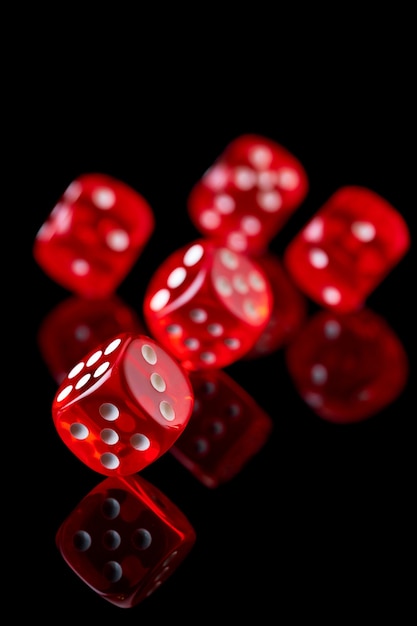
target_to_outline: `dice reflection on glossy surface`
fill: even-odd
[[[52,405],[52,415],[55,427],[62,440],[79,459],[94,471],[107,475],[129,475],[139,471],[157,459],[168,450],[187,425],[192,412],[194,397],[192,388],[186,372],[159,344],[149,337],[132,333],[122,333],[99,345],[76,364],[63,380],[56,393]]]
[[[388,201],[369,189],[357,186],[346,186],[336,191],[287,246],[284,255],[284,263],[294,281],[302,291],[321,306],[342,313],[352,312],[363,306],[367,298],[408,251],[410,240],[408,227],[401,215]]]
[[[253,134],[246,134],[238,137],[228,144],[222,153],[190,191],[187,203],[189,215],[197,229],[206,237],[214,238],[231,249],[250,254],[257,254],[266,250],[270,242],[288,220],[290,216],[306,197],[309,185],[306,172],[300,161],[286,148],[269,138]]]
[[[105,600],[121,608],[132,608],[148,597],[156,590],[174,573],[193,547],[197,536],[194,529],[182,511],[162,492],[142,477],[136,475],[127,477],[109,477],[93,489],[76,507],[61,525],[56,534],[56,544],[64,560],[81,580]]]
[[[40,352],[53,378],[59,385],[74,365],[83,358],[85,354],[104,341],[122,332],[131,332],[145,334],[144,325],[135,311],[118,297],[114,295],[105,299],[86,299],[75,296],[71,296],[58,304],[44,319],[39,327],[37,339]]]
[[[138,259],[154,230],[155,222],[153,210],[141,194],[122,181],[102,173],[88,173],[78,177],[69,185],[36,235],[33,248],[33,254],[37,263],[50,278],[72,293],[88,298],[105,298],[113,294]]]
[[[236,476],[265,445],[273,429],[273,423],[270,417],[252,397],[225,372],[212,370],[190,372],[190,378],[195,397],[195,401],[193,414],[185,430],[170,450],[171,454],[189,470],[200,481],[209,488],[215,488]]]
[[[272,290],[265,272],[253,259],[207,240],[199,239],[175,251],[156,269],[146,289],[143,306],[143,317],[151,335],[172,354],[187,370],[218,369],[237,361],[251,349],[268,323],[272,308]]]
[[[286,346],[297,333],[302,326],[307,316],[307,304],[306,299],[289,277],[278,256],[269,251],[256,257],[257,262],[265,272],[268,277],[271,286],[273,297],[273,304],[270,318],[266,327],[253,347],[244,357],[250,359],[268,355]]]
[[[402,343],[383,318],[368,309],[362,309],[361,311],[344,315],[322,310],[308,321],[286,350],[286,362],[291,379],[302,398],[316,414],[326,420],[337,423],[350,423],[360,421],[376,414],[400,395],[404,388],[408,377],[408,358]]]

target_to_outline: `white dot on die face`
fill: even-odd
[[[258,234],[261,230],[261,223],[257,217],[251,216],[247,216],[241,219],[241,227],[244,232],[249,235],[254,235]]]
[[[193,351],[198,349],[200,345],[200,342],[195,338],[187,338],[186,340],[185,338],[184,344],[188,349]]]
[[[117,229],[119,230],[114,230],[108,233],[106,237],[106,242],[109,248],[117,252],[123,252],[129,248],[130,239],[128,234],[125,230]]]
[[[245,294],[248,293],[250,288],[246,279],[243,275],[239,274],[233,276],[233,284],[234,288],[237,292],[241,294]]]
[[[166,383],[164,379],[157,373],[152,373],[150,380],[151,384],[156,391],[162,392],[166,390]]]
[[[200,244],[196,244],[192,246],[185,252],[183,260],[184,265],[188,267],[194,266],[202,257],[204,253],[204,248]]]
[[[102,352],[100,349],[90,356],[85,365],[90,366],[97,362],[101,357],[102,356]]]
[[[202,352],[200,356],[201,361],[202,361],[207,364],[211,364],[215,362],[216,361],[216,357],[214,353],[210,352]]]
[[[144,344],[141,348],[141,352],[143,357],[146,362],[152,365],[154,365],[157,361],[157,356],[155,350],[148,344]]]
[[[257,194],[257,201],[260,208],[266,212],[273,213],[277,211],[281,208],[282,204],[282,198],[281,194],[277,191],[268,191],[266,192],[261,192]]]
[[[231,251],[225,248],[223,248],[220,252],[220,258],[223,265],[230,270],[236,270],[239,264],[239,260],[237,256]]]
[[[115,454],[111,453],[105,453],[101,456],[100,460],[102,464],[105,468],[110,469],[110,470],[115,469],[119,466],[120,462],[118,458]]]
[[[278,182],[279,186],[287,190],[294,190],[299,184],[300,180],[299,175],[296,170],[286,167],[288,168],[281,168],[278,172]]]
[[[338,304],[341,300],[341,296],[340,292],[337,288],[333,287],[328,287],[324,288],[322,293],[323,299],[327,304],[334,305]]]
[[[169,335],[176,336],[180,336],[182,333],[182,329],[180,325],[176,324],[171,324],[166,327],[166,330]]]
[[[110,343],[104,351],[104,355],[108,355],[114,351],[120,344],[121,343],[121,339],[119,338],[117,338]]]
[[[97,378],[103,375],[107,370],[110,366],[110,364],[107,360],[106,362],[102,363],[95,371],[93,374],[93,378]]]
[[[170,298],[170,293],[168,289],[161,289],[154,294],[150,301],[149,305],[150,309],[154,311],[158,311],[162,309],[168,302]]]
[[[230,248],[238,252],[243,252],[247,250],[248,246],[247,236],[243,232],[235,231],[228,234],[227,243]]]
[[[57,401],[60,402],[64,399],[70,394],[73,389],[73,385],[67,385],[57,396]]]
[[[148,437],[144,435],[139,433],[135,433],[135,434],[131,436],[130,441],[131,446],[135,449],[139,451],[144,451],[150,448],[150,441]]]
[[[72,262],[71,268],[74,274],[78,276],[84,276],[88,274],[90,269],[90,266],[88,262],[82,259],[78,259]]]
[[[255,146],[249,151],[248,159],[253,166],[257,169],[265,169],[269,167],[272,161],[272,152],[268,147],[264,146]]]
[[[87,373],[89,374],[86,374],[78,380],[74,388],[78,390],[87,384],[91,377],[91,374]]]
[[[92,542],[91,535],[85,531],[81,530],[75,533],[73,540],[73,544],[76,550],[80,552],[84,552],[88,550],[91,546]]]
[[[307,241],[316,242],[321,240],[323,235],[323,222],[321,218],[315,218],[303,229],[303,236]]]
[[[79,374],[83,368],[84,368],[85,364],[84,362],[80,362],[75,366],[74,366],[68,374],[68,378],[71,379],[75,376]]]
[[[89,327],[86,325],[80,325],[75,328],[74,332],[74,336],[77,341],[82,342],[88,340],[91,335],[91,331]]]
[[[99,408],[99,412],[101,416],[101,417],[107,421],[115,421],[119,416],[119,410],[116,405],[115,405],[111,403],[103,403]]]
[[[327,266],[329,262],[329,259],[326,253],[322,250],[318,248],[314,248],[309,251],[309,259],[312,266],[318,269],[321,269]]]
[[[367,242],[371,241],[375,238],[376,232],[374,225],[369,222],[364,222],[358,221],[351,224],[351,230],[355,237],[359,240],[363,242]]]
[[[77,181],[73,181],[64,192],[64,197],[67,201],[74,202],[78,199],[82,191],[82,185]]]
[[[215,211],[211,210],[205,210],[200,214],[199,219],[200,224],[205,228],[211,230],[218,228],[221,222],[221,218]]]
[[[239,348],[240,346],[241,345],[239,340],[235,338],[226,338],[224,342],[226,346],[230,349],[235,350]]]
[[[106,428],[107,429],[103,429],[100,433],[100,436],[103,442],[109,445],[113,445],[117,443],[119,440],[119,436],[115,430]]]
[[[334,339],[338,337],[341,331],[341,328],[339,322],[335,320],[329,320],[325,323],[324,328],[324,334],[327,339]]]
[[[190,311],[190,318],[196,323],[202,323],[206,321],[208,316],[206,311],[202,309],[194,309]]]
[[[111,188],[102,187],[94,190],[92,194],[92,198],[94,205],[101,209],[107,210],[114,206],[116,199],[115,194]]]
[[[235,200],[230,195],[224,194],[218,194],[214,199],[214,205],[218,212],[222,214],[229,214],[233,212],[235,208]]]
[[[78,440],[83,440],[87,438],[89,434],[89,430],[88,429],[84,424],[78,423],[73,423],[70,427],[70,432],[73,437]]]
[[[217,166],[214,166],[207,170],[203,177],[203,182],[213,190],[218,190],[223,188],[226,184],[228,179],[227,168],[218,164]]]
[[[221,324],[215,323],[207,325],[207,331],[213,336],[220,336],[222,335],[224,330]]]
[[[159,406],[160,414],[161,412],[162,417],[168,421],[173,421],[175,418],[175,412],[172,406],[169,402],[165,401],[162,401]]]
[[[167,282],[168,286],[171,288],[175,288],[181,285],[185,279],[186,277],[186,272],[185,268],[181,267],[178,267],[172,271],[168,277]]]
[[[248,278],[248,282],[252,289],[253,289],[258,292],[263,292],[266,288],[265,280],[263,278],[260,274],[260,273],[254,270],[253,270],[249,272]]]
[[[322,364],[316,364],[312,367],[311,372],[311,380],[316,384],[320,385],[325,383],[327,379],[328,375],[327,370]]]
[[[254,187],[257,181],[257,176],[253,169],[246,167],[237,167],[234,174],[234,180],[236,187],[242,190],[248,190]]]

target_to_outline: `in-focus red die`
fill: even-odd
[[[135,263],[154,230],[154,214],[148,202],[135,190],[125,183],[107,175],[96,173],[80,175],[68,187],[36,235],[33,248],[33,255],[38,264],[49,277],[66,289],[75,294],[88,298],[104,298],[110,296],[124,279]]]
[[[372,292],[407,252],[410,244],[409,230],[404,220],[397,210],[383,198],[369,189],[357,186],[347,186],[337,190],[288,245],[284,255],[284,263],[294,281],[304,293],[321,306],[343,313],[351,312],[361,307]]]
[[[170,453],[200,481],[209,488],[215,488],[236,476],[265,445],[273,429],[273,423],[270,417],[250,395],[228,375],[222,370],[189,372],[195,396],[194,411],[187,427],[171,448]]]
[[[58,304],[43,320],[38,331],[38,344],[40,352],[53,378],[60,384],[70,369],[91,350],[104,341],[122,332],[133,332],[139,334],[145,334],[145,328],[136,312],[118,297],[114,295],[105,299],[85,299],[78,296],[71,296]]]
[[[196,537],[194,529],[182,511],[162,492],[142,477],[137,475],[126,477],[109,477],[96,486],[77,506],[61,525],[56,534],[56,544],[64,560],[80,579],[105,600],[121,608],[132,608],[148,597],[174,573],[193,547]]]
[[[339,314],[326,310],[322,310],[309,320],[286,349],[286,361],[291,380],[302,398],[315,413],[326,420],[337,423],[348,423],[357,422],[374,415],[396,399],[402,391],[406,383],[408,375],[408,359],[402,343],[384,319],[367,308],[363,308],[358,312],[347,314]]]
[[[138,472],[158,458],[168,450],[187,425],[193,408],[194,396],[187,374],[174,358],[148,336],[131,333],[122,333],[96,347],[74,366],[61,383],[53,400],[52,413],[54,424],[61,439],[78,458],[94,471],[107,475],[128,475]]]
[[[267,274],[273,292],[273,307],[268,324],[253,347],[244,357],[250,359],[266,356],[287,345],[302,326],[307,316],[307,303],[304,296],[289,277],[278,256],[269,251],[255,257],[257,262]]]
[[[188,213],[196,228],[205,236],[216,238],[223,244],[236,251],[254,254],[264,251],[275,236],[306,197],[308,190],[308,180],[306,172],[299,160],[285,148],[271,139],[253,134],[240,136],[230,143],[219,157],[192,189],[187,200]]]
[[[245,255],[217,245],[213,241],[199,239],[171,254],[153,274],[146,290],[143,303],[143,317],[149,331],[161,345],[171,352],[186,369],[193,370],[224,367],[238,360],[254,345],[268,322],[272,307],[272,291],[265,273],[254,261]]]

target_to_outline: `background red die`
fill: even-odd
[[[224,367],[238,360],[254,345],[268,322],[272,307],[272,292],[265,271],[246,255],[234,252],[211,241],[199,239],[171,254],[154,273],[146,289],[143,304],[143,316],[150,333],[189,370]]]
[[[194,529],[182,511],[162,492],[142,477],[136,476],[107,478],[85,496],[56,532],[56,544],[64,560],[77,575],[102,598],[121,608],[132,608],[148,597],[174,573],[193,547],[196,537]]]
[[[351,312],[362,306],[369,295],[381,282],[406,253],[411,242],[407,225],[398,211],[383,198],[369,189],[357,186],[347,186],[337,190],[288,245],[284,255],[284,262],[290,274],[300,289],[321,306],[340,312]]]
[[[320,311],[310,319],[286,349],[286,362],[291,379],[302,398],[317,415],[331,422],[342,423],[357,422],[374,415],[397,398],[404,388],[408,377],[408,358],[402,343],[384,319],[364,307],[361,311],[343,315],[325,310]]]
[[[200,481],[209,488],[214,488],[236,476],[261,449],[267,441],[272,431],[273,423],[270,417],[261,407],[241,386],[222,370],[189,372],[195,396],[193,414],[185,430],[170,449],[170,453],[189,470]]]
[[[268,324],[250,351],[244,356],[248,359],[262,357],[272,353],[288,344],[302,326],[307,316],[307,302],[303,293],[296,287],[283,266],[279,257],[270,250],[256,257],[257,262],[265,272],[268,277],[273,296],[273,306]]]
[[[154,214],[149,204],[139,193],[124,182],[104,174],[93,173],[79,176],[68,187],[36,235],[33,250],[34,258],[47,275],[67,290],[86,298],[105,298],[113,293],[131,269],[154,230]]]
[[[308,180],[306,172],[299,160],[285,148],[271,139],[253,134],[239,136],[230,143],[216,161],[205,173],[192,189],[187,200],[188,213],[195,226],[203,235],[216,238],[222,243],[235,250],[255,254],[265,250],[272,239],[287,221],[295,209],[302,203],[308,192]]]
[[[122,332],[130,332],[145,334],[145,328],[136,312],[118,296],[114,295],[105,299],[87,299],[76,296],[71,296],[58,304],[43,320],[39,328],[37,338],[40,352],[53,378],[60,384],[71,368],[91,350],[104,341]]]
[[[62,382],[55,395],[52,406],[53,421],[62,440],[77,457],[94,471],[107,475],[129,475],[139,471],[157,459],[169,449],[186,426],[192,411],[194,396],[187,374],[168,353],[149,337],[132,333],[122,333],[98,346],[75,365]]]

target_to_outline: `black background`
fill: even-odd
[[[18,180],[10,212],[17,220],[23,249],[10,285],[13,317],[18,319],[17,341],[24,353],[24,373],[16,380],[12,407],[7,413],[12,473],[17,472],[13,490],[17,533],[11,559],[11,591],[23,600],[13,603],[17,615],[28,610],[35,618],[95,619],[102,624],[178,620],[185,625],[225,618],[236,623],[251,614],[257,623],[293,622],[302,614],[339,623],[347,616],[401,611],[411,598],[412,501],[415,497],[413,432],[415,419],[414,382],[415,275],[413,271],[416,176],[412,48],[406,15],[394,22],[388,14],[381,20],[351,19],[341,34],[341,17],[318,29],[320,16],[304,16],[302,30],[294,14],[289,35],[282,21],[271,24],[265,15],[239,25],[216,22],[215,30],[199,38],[203,18],[180,30],[167,28],[168,40],[158,27],[170,22],[138,21],[121,48],[112,39],[111,15],[104,31],[78,24],[62,32],[60,19],[46,41],[32,36],[23,62],[12,75],[10,93],[13,115],[4,125],[12,144],[8,159]],[[264,359],[236,364],[227,370],[274,419],[274,432],[265,446],[231,482],[211,491],[200,484],[168,453],[142,473],[178,505],[195,527],[198,542],[182,565],[157,592],[135,608],[122,610],[101,599],[68,569],[53,543],[58,527],[81,499],[104,478],[84,467],[61,442],[52,425],[50,409],[56,386],[38,352],[36,333],[45,315],[69,294],[47,277],[31,258],[34,236],[65,188],[80,173],[101,172],[120,178],[141,193],[153,207],[157,227],[140,259],[118,289],[119,296],[140,313],[144,289],[154,269],[174,250],[199,235],[186,215],[188,191],[231,140],[247,132],[268,136],[290,150],[304,165],[311,183],[308,197],[270,244],[280,257],[290,239],[335,190],[346,184],[365,185],[389,200],[406,219],[412,236],[411,250],[368,298],[367,305],[387,321],[405,346],[410,360],[410,377],[404,393],[377,415],[357,425],[336,426],[319,419],[298,397],[286,372],[282,350]],[[143,39],[148,27],[155,35],[146,45]],[[115,30],[123,35],[125,15]]]

